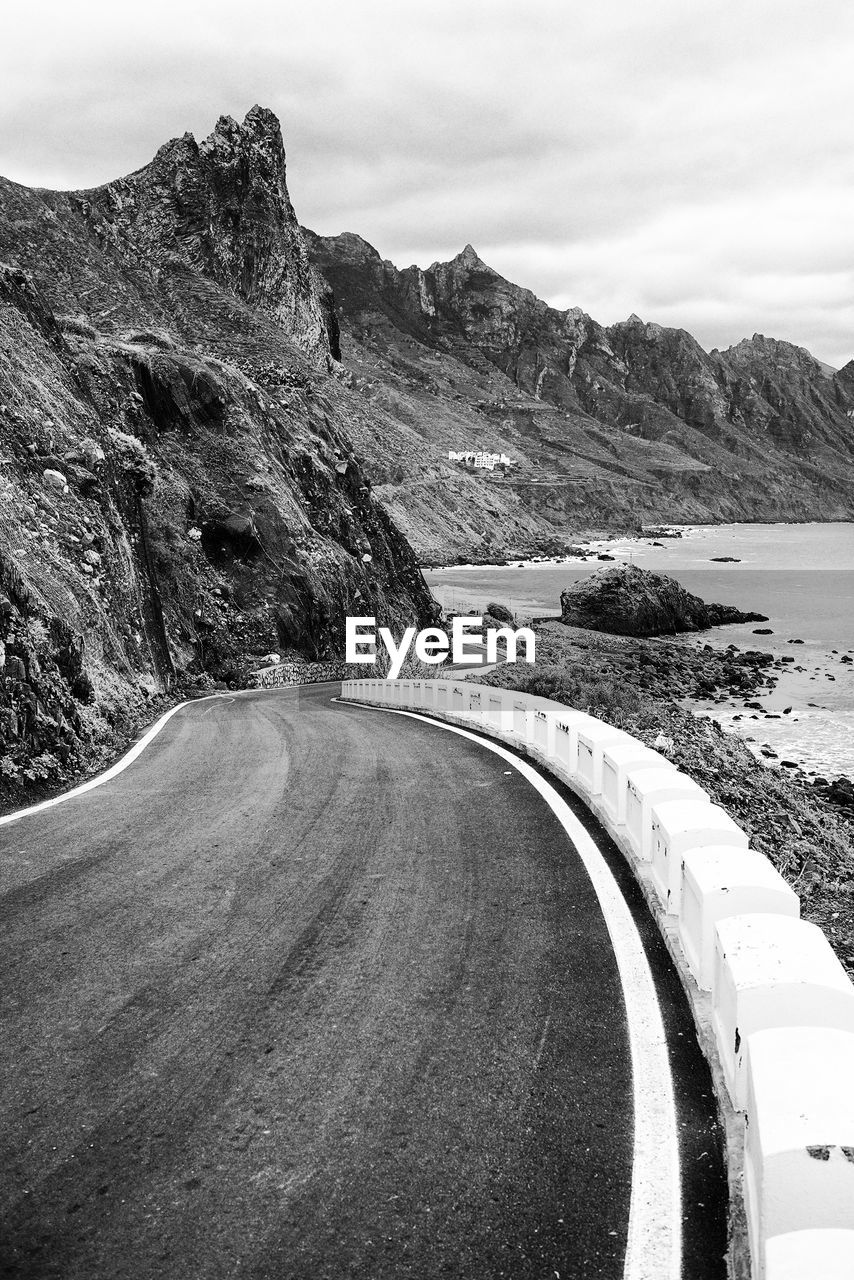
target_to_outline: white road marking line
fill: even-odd
[[[650,966],[636,924],[614,876],[594,840],[553,786],[534,769],[496,742],[433,718],[400,709],[348,703],[391,714],[403,715],[466,738],[506,760],[538,791],[563,827],[582,860],[600,904],[616,958],[624,997],[632,1064],[634,1128],[631,1199],[623,1280],[680,1280],[682,1270],[681,1183],[674,1090],[662,1015]]]
[[[42,812],[97,788],[118,775],[133,763],[162,729],[171,717],[190,703],[183,702],[167,711],[135,745],[117,762],[103,773],[71,790],[60,795],[34,805],[0,817],[0,826],[7,825],[28,816]]]
[[[551,1021],[551,1013],[546,1018],[541,1037],[539,1043],[534,1062],[534,1069],[538,1070],[544,1049]]]

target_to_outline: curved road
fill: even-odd
[[[528,781],[481,745],[420,721],[336,703],[330,685],[252,693],[195,703],[176,714],[130,768],[86,794],[0,828],[0,953],[3,1074],[0,1083],[0,1275],[84,1280],[256,1278],[260,1280],[622,1277],[631,1182],[632,1082],[622,990],[597,898],[564,829]],[[684,1276],[697,1280],[725,1275],[725,1182],[711,1086],[679,984],[621,858],[597,835],[633,909],[653,967],[670,1044],[682,1152]]]

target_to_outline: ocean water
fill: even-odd
[[[681,639],[686,644],[736,645],[794,657],[801,670],[782,673],[776,690],[760,699],[768,714],[747,712],[739,701],[700,707],[726,729],[752,739],[754,751],[767,744],[778,754],[826,776],[854,775],[854,664],[841,663],[842,654],[854,652],[854,523],[785,525],[740,524],[683,528],[681,539],[661,539],[662,547],[653,546],[650,538],[610,540],[592,544],[593,551],[604,551],[621,561],[668,573],[701,598],[767,614],[769,622],[725,627]],[[476,614],[492,599],[505,603],[519,616],[558,616],[561,592],[568,584],[603,567],[603,561],[527,563],[521,566],[459,566],[425,572],[429,586],[444,607]],[[759,625],[773,629],[770,637],[752,634]],[[715,563],[717,556],[736,556],[738,563]]]

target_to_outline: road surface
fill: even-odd
[[[334,702],[335,685],[200,701],[177,713],[131,767],[93,791],[0,828],[0,972],[2,976],[1,1275],[82,1280],[250,1278],[257,1280],[622,1277],[631,1183],[632,1080],[621,986],[599,905],[567,834],[530,784],[482,746],[417,720]],[[671,1047],[683,1165],[684,1275],[694,1280],[724,1276],[725,1190],[712,1089],[678,981],[618,854],[607,853],[636,913],[654,970]]]

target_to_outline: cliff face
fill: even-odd
[[[342,327],[345,364],[377,387],[394,387],[390,414],[400,425],[401,455],[410,459],[398,481],[401,494],[415,476],[423,487],[436,479],[460,492],[467,521],[450,516],[439,536],[443,551],[457,540],[464,555],[482,550],[464,526],[491,519],[509,554],[516,554],[526,539],[575,528],[663,521],[844,519],[854,517],[854,380],[848,367],[836,375],[798,347],[757,336],[725,352],[705,352],[688,333],[643,322],[636,317],[605,328],[576,307],[561,313],[492,271],[469,246],[451,262],[399,271],[355,235],[323,238],[307,233],[312,257],[334,291]],[[520,464],[506,479],[484,478],[475,486],[441,462],[447,447],[508,451]],[[429,555],[436,543],[427,511],[411,510],[410,537]],[[427,450],[406,448],[402,442],[413,424]],[[395,513],[400,500],[393,483],[381,491]],[[362,448],[372,460],[370,440]]]
[[[343,658],[345,615],[374,613],[385,626],[426,625],[434,609],[411,550],[377,498],[348,432],[363,408],[330,372],[336,330],[288,198],[281,136],[274,116],[255,108],[241,126],[224,119],[200,146],[189,135],[165,146],[146,169],[92,192],[53,193],[0,184],[0,345],[0,803],[27,782],[54,782],[83,757],[91,760],[152,697],[177,685],[241,680],[254,655]]]

